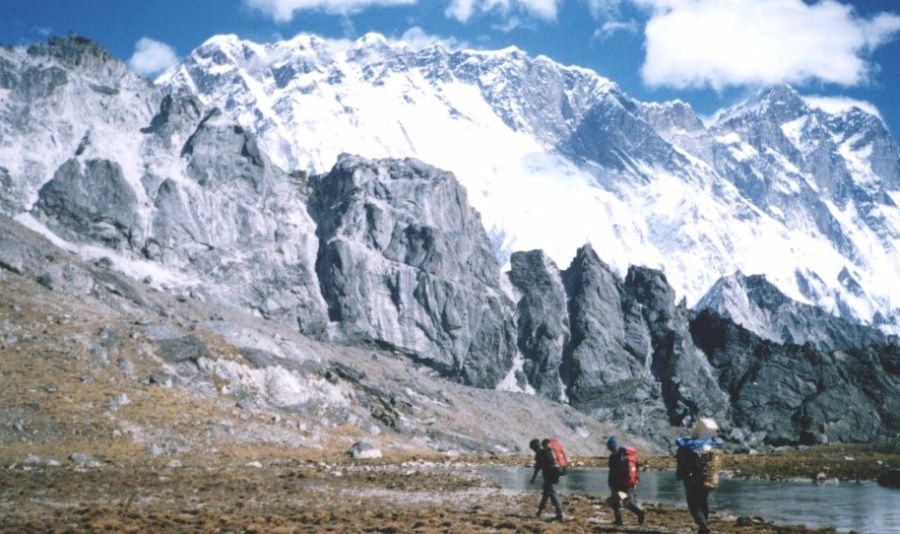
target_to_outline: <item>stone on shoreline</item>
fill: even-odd
[[[353,459],[368,459],[381,458],[382,454],[381,450],[369,443],[361,441],[353,444],[347,452]]]

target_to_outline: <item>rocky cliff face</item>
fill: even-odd
[[[499,289],[499,269],[478,214],[469,205],[464,190],[451,174],[414,160],[368,160],[347,155],[341,158],[329,174],[312,177],[310,211],[315,219],[320,246],[316,267],[330,316],[349,338],[384,343],[426,362],[448,376],[482,387],[494,387],[510,368],[516,351],[512,304]]]
[[[510,258],[511,268],[507,275],[519,294],[516,307],[517,343],[519,351],[524,359],[523,370],[528,383],[540,394],[553,399],[562,399],[566,397],[565,386],[560,375],[563,351],[569,341],[570,333],[567,297],[558,268],[542,250],[513,253]]]
[[[440,378],[427,368],[388,350],[316,341],[299,334],[294,326],[261,319],[234,307],[177,298],[116,272],[107,261],[86,262],[0,214],[0,399],[0,445],[7,454],[18,456],[23,446],[46,455],[86,451],[107,462],[117,450],[134,462],[146,459],[163,465],[184,455],[221,458],[221,450],[245,450],[250,457],[276,448],[295,455],[299,449],[320,457],[338,457],[358,439],[380,446],[386,453],[422,455],[422,451],[497,452],[525,451],[532,434],[558,436],[574,454],[597,455],[603,451],[602,437],[618,431],[567,406],[536,396],[469,387]],[[653,445],[631,436],[646,451]]]
[[[524,370],[530,384],[539,392],[550,397],[557,395],[556,384],[561,382],[566,396],[572,404],[598,418],[621,421],[621,425],[638,431],[649,432],[662,426],[688,424],[699,415],[723,416],[727,410],[727,400],[717,386],[713,372],[702,353],[693,346],[688,330],[688,312],[684,303],[676,305],[674,292],[661,272],[645,268],[632,268],[623,283],[589,246],[581,247],[569,268],[560,273],[541,251],[513,254],[509,276],[518,291],[517,316],[519,327],[519,347],[525,359]]]
[[[728,397],[716,386],[715,371],[709,364],[706,357],[695,345],[689,330],[690,313],[683,299],[676,304],[675,293],[662,272],[644,267],[631,267],[628,272],[623,285],[641,306],[641,311],[649,332],[653,349],[651,371],[660,385],[669,420],[673,424],[684,425],[702,415],[716,417],[727,425]]]
[[[695,342],[708,356],[719,377],[719,384],[729,397],[733,423],[732,438],[746,443],[793,444],[797,443],[868,442],[879,436],[896,435],[900,421],[900,375],[898,365],[900,354],[896,345],[874,346],[836,351],[819,351],[808,345],[783,345],[763,339],[710,310],[703,310],[692,320],[690,328]]]
[[[0,105],[0,130],[5,141],[0,151],[4,168],[2,204],[4,213],[63,238],[71,248],[93,257],[108,256],[117,267],[149,283],[186,296],[238,306],[267,317],[297,324],[307,335],[324,336],[327,318],[314,267],[318,244],[300,187],[258,150],[254,137],[227,117],[190,96],[165,95],[87,39],[72,37],[21,49],[3,49],[1,66],[10,92]]]
[[[562,275],[569,301],[571,337],[564,350],[562,376],[568,386],[570,399],[573,404],[597,417],[626,421],[637,428],[658,425],[667,418],[660,389],[651,372],[653,350],[650,335],[643,318],[640,305],[625,289],[618,277],[598,257],[590,246],[580,248],[569,268]]]

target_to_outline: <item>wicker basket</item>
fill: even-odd
[[[719,473],[721,466],[721,454],[716,450],[702,452],[699,456],[693,456],[692,464],[689,469],[689,480],[693,483],[708,489],[714,489],[718,487],[719,483]]]

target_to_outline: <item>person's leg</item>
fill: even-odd
[[[699,527],[699,532],[704,532],[707,530],[706,523],[706,518],[703,514],[701,508],[701,499],[700,492],[704,490],[689,484],[684,485],[687,498],[688,509],[695,522]]]
[[[631,487],[626,489],[627,497],[626,501],[624,503],[625,507],[635,514],[638,518],[638,523],[643,524],[645,514],[636,497],[636,488]]]
[[[622,518],[622,500],[619,498],[617,490],[613,490],[613,494],[612,498],[614,517],[614,522],[616,525],[620,525],[623,523]]]
[[[545,496],[549,498],[555,509],[557,519],[562,519],[562,510],[558,496],[553,484],[551,481],[545,480],[543,490]],[[546,502],[542,498],[542,503]]]
[[[542,495],[536,515],[539,516],[541,515],[546,505],[549,495],[546,488],[546,484],[544,484]]]
[[[700,493],[699,498],[699,510],[702,515],[704,519],[704,526],[708,523],[709,515],[709,506],[708,501],[710,490],[705,488],[699,490]]]

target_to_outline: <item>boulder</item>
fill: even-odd
[[[382,457],[382,453],[380,449],[367,442],[360,441],[355,443],[348,449],[347,454],[354,459],[373,459]]]

